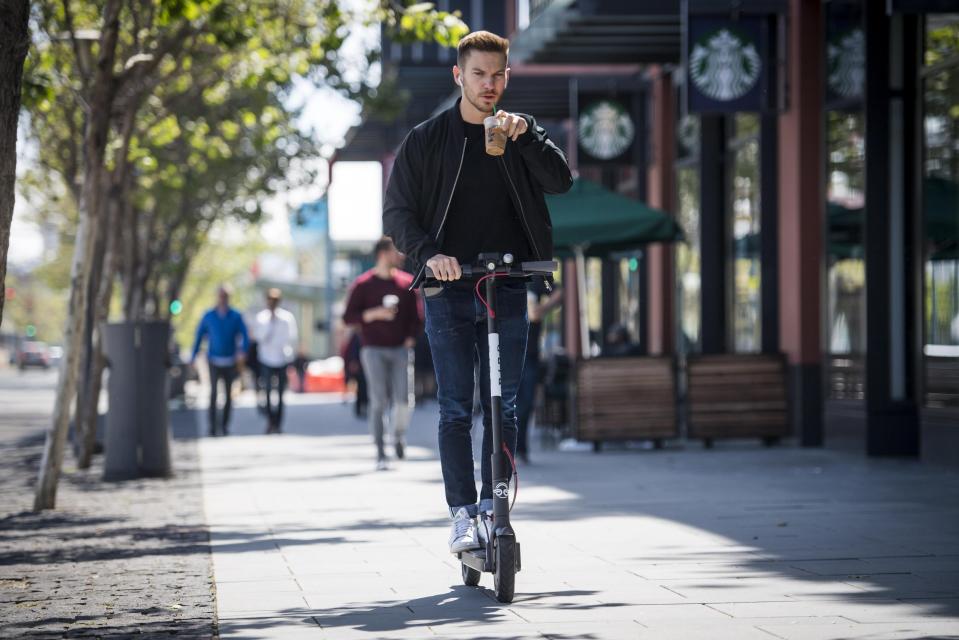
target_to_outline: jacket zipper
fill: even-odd
[[[512,188],[520,209],[520,218],[537,259],[542,259],[542,255],[536,243],[525,216],[525,211],[523,207],[522,202],[505,162],[504,156],[500,156],[504,171]]]
[[[451,205],[452,200],[465,157],[465,153],[468,139],[464,137],[463,147],[461,153],[461,157],[448,202],[445,209],[441,223],[434,237],[434,242],[438,242],[439,235],[440,236],[448,216],[448,212]],[[410,288],[412,290],[420,280],[425,272],[426,264],[424,263]]]

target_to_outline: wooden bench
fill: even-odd
[[[864,356],[859,354],[835,354],[827,356],[827,365],[829,394],[830,398],[840,400],[862,400],[865,396],[865,367]]]
[[[711,447],[715,438],[760,438],[769,446],[790,433],[785,378],[785,358],[780,354],[724,354],[689,356],[687,365],[688,383],[689,438],[702,438],[706,447]]]
[[[616,440],[653,440],[657,447],[662,446],[662,439],[677,437],[676,386],[672,357],[619,357],[584,360],[577,363],[575,374],[575,414],[574,436],[581,441],[592,441],[597,451],[601,442]]]
[[[925,356],[925,401],[928,406],[937,407],[959,407],[959,358],[934,356]]]

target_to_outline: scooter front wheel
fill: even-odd
[[[494,582],[494,590],[497,601],[504,603],[511,603],[514,597],[516,565],[515,539],[506,535],[495,539],[494,544],[495,561]]]
[[[463,563],[461,566],[461,570],[463,582],[466,586],[476,586],[479,584],[481,576],[481,572]]]

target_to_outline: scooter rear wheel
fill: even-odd
[[[495,556],[494,589],[497,600],[502,603],[510,603],[514,599],[516,566],[515,559],[515,540],[511,537],[497,537],[494,542]]]
[[[461,570],[463,582],[466,586],[476,586],[479,584],[481,576],[481,572],[463,563],[461,566]]]

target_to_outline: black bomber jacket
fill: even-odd
[[[416,273],[412,287],[419,284],[425,263],[440,251],[444,226],[465,154],[467,138],[460,113],[459,98],[453,106],[412,129],[400,147],[389,178],[383,208],[383,231],[410,260]],[[536,260],[551,260],[553,251],[551,221],[543,193],[565,193],[572,185],[572,177],[564,154],[548,137],[532,116],[517,113],[527,121],[527,131],[514,142],[509,140],[500,161],[513,202]]]

